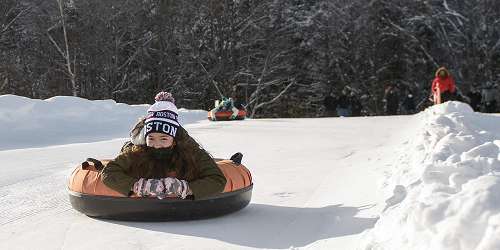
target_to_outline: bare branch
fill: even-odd
[[[131,64],[135,59],[141,50],[142,49],[148,45],[153,39],[157,37],[157,35],[154,35],[150,37],[139,46],[136,49],[133,55],[130,56],[122,65],[118,67],[118,70],[122,70],[122,68]]]
[[[62,50],[57,43],[50,34],[49,31],[50,30],[47,30],[47,34],[49,39],[56,48],[59,53],[60,53],[63,58],[67,57],[66,56],[64,52]]]
[[[200,59],[198,58],[200,57],[196,57],[196,60],[197,58],[199,64],[202,68],[203,70],[207,75],[212,83],[215,87],[221,99],[222,98],[224,97],[224,96],[218,87],[218,83],[214,80],[213,76],[211,76],[204,66]]]
[[[428,58],[430,60],[431,60],[435,67],[438,67],[439,65],[436,61],[425,48],[424,48],[419,39],[418,39],[412,34],[408,32],[404,29],[391,21],[391,20],[383,18],[389,23],[389,24],[397,29],[401,32],[409,37],[418,44],[419,47],[422,51]]]
[[[250,117],[253,118],[255,114],[258,109],[272,103],[276,101],[295,83],[295,79],[292,79],[288,85],[277,95],[272,99],[268,101],[260,103],[257,105],[252,109],[252,113]]]
[[[26,7],[28,8],[24,9],[19,13],[4,27],[0,33],[1,34],[7,31],[14,22],[26,12],[30,10],[33,7]]]

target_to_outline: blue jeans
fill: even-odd
[[[338,116],[347,117],[351,115],[351,110],[348,108],[338,108],[336,109],[337,111]]]

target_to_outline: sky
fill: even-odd
[[[240,211],[217,218],[183,222],[125,222],[90,218],[74,210],[69,203],[66,186],[70,172],[86,158],[111,159],[116,157],[134,122],[147,111],[148,105],[127,105],[108,100],[88,100],[80,98],[59,96],[44,100],[38,100],[4,94],[0,99],[0,243],[0,249],[302,249],[485,249],[500,249],[500,163],[500,116],[473,112],[467,104],[450,102],[432,107],[415,115],[341,118],[275,119],[248,119],[241,121],[211,122],[206,119],[206,111],[180,109],[181,124],[214,157],[227,158],[237,151],[244,153],[243,163],[252,172],[254,184],[251,204]]]

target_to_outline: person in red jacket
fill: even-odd
[[[445,67],[439,67],[435,74],[435,77],[432,83],[431,92],[432,90],[434,104],[438,104],[443,103],[447,101],[454,100],[456,95],[456,91],[455,82],[453,78]]]

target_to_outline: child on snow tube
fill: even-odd
[[[210,112],[210,116],[212,120],[217,120],[217,115],[215,115],[219,112],[232,112],[230,116],[229,115],[229,120],[234,120],[238,117],[239,111],[239,110],[235,105],[233,99],[231,98],[224,97],[220,102],[216,102],[215,106],[212,110],[208,111]]]
[[[136,126],[132,133],[132,143],[122,148],[122,153],[103,168],[101,177],[104,184],[126,196],[136,195],[140,197],[155,197],[159,198],[172,197],[200,199],[219,193],[223,191],[227,180],[210,155],[193,139],[188,135],[178,122],[178,112],[171,94],[167,92],[159,92],[155,98],[155,102],[148,110],[144,123],[144,128]]]

